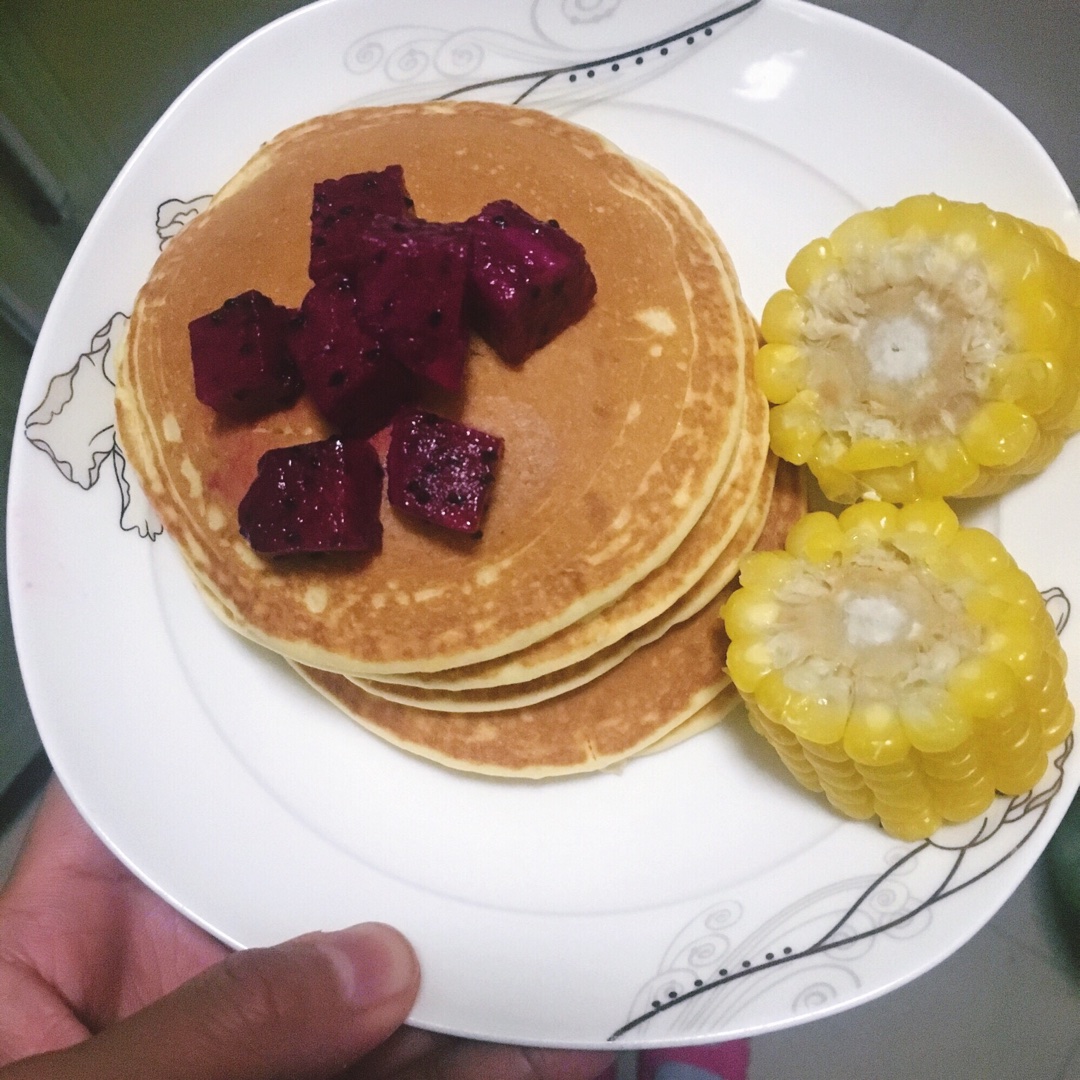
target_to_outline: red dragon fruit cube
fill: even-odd
[[[415,399],[419,389],[419,380],[412,372],[386,355],[376,338],[359,324],[356,289],[352,277],[332,274],[315,284],[305,297],[300,310],[289,323],[288,344],[303,378],[307,393],[316,406],[340,433],[368,437],[388,424],[400,406]]]
[[[497,466],[503,454],[503,439],[425,411],[410,409],[399,414],[393,424],[387,458],[388,497],[391,505],[416,516],[458,532],[477,535],[491,496]]]
[[[464,224],[473,239],[468,288],[468,312],[471,325],[507,363],[518,364],[586,314],[596,293],[596,282],[581,244],[561,229],[555,221],[540,221],[510,200],[492,202]]]
[[[252,290],[225,301],[222,307],[193,321],[188,325],[196,398],[231,419],[251,419],[292,405],[303,390],[303,380],[286,345],[286,328],[289,312],[259,292]]]
[[[380,172],[363,172],[320,182],[314,185],[311,218],[311,241],[309,276],[315,283],[329,274],[348,269],[358,237],[376,214],[398,217],[414,217],[413,202],[405,187],[403,171],[401,165],[391,165]]]
[[[383,532],[380,517],[383,471],[376,453],[367,440],[332,437],[322,441],[269,450],[259,460],[256,477],[238,507],[238,529],[256,552],[271,556],[326,552],[380,552]]]
[[[460,226],[377,215],[359,238],[352,267],[358,299],[358,319],[380,344],[384,353],[439,388],[453,392],[460,389],[469,340],[469,329],[464,317],[465,282],[468,269],[469,241]]]

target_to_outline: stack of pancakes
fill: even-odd
[[[768,407],[752,381],[757,338],[728,257],[702,214],[670,183],[591,132],[539,112],[478,102],[360,109],[317,118],[271,140],[165,249],[137,300],[117,376],[117,427],[122,447],[211,607],[234,629],[286,658],[312,685],[370,730],[409,750],[459,768],[491,774],[540,777],[596,769],[714,723],[733,702],[716,608],[741,555],[756,544],[778,545],[804,504],[798,479],[768,454]],[[424,407],[504,438],[505,452],[481,538],[455,536],[383,505],[383,552],[263,559],[239,536],[235,511],[266,449],[320,439],[333,433],[307,400],[253,423],[227,422],[194,398],[187,323],[249,288],[296,308],[306,292],[311,196],[316,181],[400,163],[419,216],[435,221],[461,221],[495,199],[512,199],[539,219],[554,219],[583,245],[599,285],[595,305],[584,318],[518,367],[506,366],[480,339],[473,340],[461,394],[430,393]]]

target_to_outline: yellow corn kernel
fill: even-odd
[[[1023,289],[1014,293],[1003,311],[1005,326],[1011,340],[1017,349],[1023,351],[1045,350],[1057,351],[1067,342],[1070,329],[1067,316],[1068,310],[1064,304],[1036,286],[1026,282]]]
[[[802,348],[796,345],[780,343],[773,341],[759,349],[754,359],[756,380],[761,391],[772,403],[781,404],[788,402],[805,387],[805,354]]]
[[[904,465],[868,470],[855,474],[866,493],[866,497],[892,503],[904,503],[915,488],[916,465],[914,461]]]
[[[1049,750],[1060,744],[1072,729],[1075,717],[1074,709],[1067,696],[1064,683],[1065,663],[1063,658],[1054,657],[1044,684],[1032,687],[1031,699],[1034,703],[1031,715],[1031,723],[1041,732],[1043,749]]]
[[[779,588],[793,577],[797,569],[782,551],[765,550],[748,553],[740,562],[740,583],[744,588],[757,591],[772,592]]]
[[[936,782],[957,789],[974,786],[979,776],[985,771],[981,759],[975,740],[970,739],[957,746],[945,751],[925,752],[921,754],[922,770],[927,777]]]
[[[774,294],[767,302],[763,310],[760,322],[762,334],[766,341],[775,343],[788,344],[801,342],[806,314],[806,304],[796,292],[786,288]]]
[[[1052,650],[1043,648],[1031,670],[1024,680],[1023,692],[1025,700],[1033,703],[1035,708],[1048,701],[1048,694],[1052,694],[1059,685],[1063,688],[1063,678],[1062,663]]]
[[[1007,769],[1001,769],[995,773],[995,789],[1002,794],[1010,796],[1018,796],[1030,791],[1042,776],[1046,768],[1046,753],[1040,750],[1037,755],[1031,755],[1023,759],[1015,758]]]
[[[838,516],[838,525],[854,545],[876,544],[883,539],[890,539],[897,530],[900,520],[900,507],[884,502],[870,501],[847,507]]]
[[[765,342],[782,350],[760,362],[761,384],[772,405],[771,444],[777,456],[809,467],[827,498],[844,503],[867,497],[900,504],[924,497],[978,496],[997,492],[1044,468],[1060,450],[1063,437],[1080,429],[1080,266],[1037,226],[979,204],[954,202],[935,195],[918,195],[888,208],[858,213],[797,253],[787,270],[787,286],[768,301],[763,327]]]
[[[1023,682],[1037,669],[1042,655],[1043,637],[1025,611],[1002,604],[1003,610],[992,618],[979,617],[979,622],[985,622],[989,627],[983,646],[986,656],[1003,665]]]
[[[801,740],[802,766],[813,770],[818,790],[823,791],[831,804],[848,816],[858,819],[865,819],[873,816],[875,812],[872,794],[853,763],[837,745],[820,745]]]
[[[978,528],[970,527],[958,530],[951,538],[946,551],[955,561],[955,573],[965,578],[970,578],[981,585],[997,582],[1017,569],[1015,562],[998,539],[989,531]]]
[[[1033,475],[1043,470],[1059,453],[1064,443],[1066,436],[1065,432],[1054,433],[1046,431],[1040,431],[1036,444],[1017,471],[1021,475]],[[1076,415],[1080,418],[1080,407]]]
[[[869,251],[875,251],[891,238],[892,232],[888,219],[878,211],[870,210],[854,214],[839,225],[830,235],[830,240],[833,251],[840,260],[845,261]]]
[[[816,409],[815,396],[804,390],[770,410],[770,441],[773,451],[785,460],[798,464],[804,464],[813,455],[816,444],[824,431]]]
[[[757,591],[744,589],[735,591],[724,603],[721,614],[726,627],[741,638],[763,635],[769,627],[775,624],[779,616],[780,604],[775,598]]]
[[[1042,724],[1043,745],[1045,750],[1049,751],[1059,746],[1073,728],[1075,720],[1075,710],[1071,703],[1066,699],[1059,711],[1041,710],[1038,718]]]
[[[1070,367],[1067,359],[1058,358],[1056,364],[1060,377],[1060,386],[1058,394],[1053,403],[1042,413],[1038,416],[1038,422],[1043,429],[1052,431],[1062,429],[1070,432],[1075,429],[1068,426],[1072,421],[1077,405],[1077,399],[1080,394],[1080,373]]]
[[[944,230],[958,238],[972,249],[993,244],[1001,233],[1009,229],[1010,223],[1007,215],[999,215],[981,203],[969,203],[941,200],[942,204],[941,216],[944,222]]]
[[[785,766],[797,781],[810,791],[821,792],[822,787],[816,770],[808,760],[805,752],[797,737],[782,725],[774,723],[765,716],[753,701],[747,701],[747,714],[752,728],[769,741]]]
[[[908,465],[916,456],[917,450],[908,444],[885,439],[872,438],[857,438],[835,464],[842,470],[858,472]]]
[[[942,817],[928,810],[912,814],[890,814],[887,808],[880,808],[879,815],[884,829],[891,835],[903,841],[914,842],[925,838],[935,832],[942,825]]]
[[[993,246],[992,271],[995,283],[1003,293],[1007,293],[1040,276],[1044,271],[1045,255],[1044,246],[1035,238],[1023,235],[1014,228],[1002,229]]]
[[[835,753],[836,744],[816,744],[806,740],[800,740],[800,745],[808,763],[812,764],[820,780],[821,787],[841,797],[843,801],[856,801],[864,798],[867,785],[857,768],[841,749],[839,753]]]
[[[800,734],[795,725],[786,722],[794,693],[785,680],[782,671],[776,671],[774,658],[770,657],[770,668],[762,674],[754,690],[755,701],[765,716],[776,721],[783,720],[796,736]]]
[[[884,803],[895,809],[910,808],[917,806],[921,800],[925,800],[925,783],[914,762],[914,755],[906,755],[895,762],[883,764],[870,768],[856,764],[857,769],[874,792],[875,800],[880,803]]]
[[[989,809],[996,795],[995,785],[985,773],[976,773],[970,779],[969,783],[962,787],[931,780],[930,786],[934,796],[934,803],[944,820],[958,823],[970,820]]]
[[[820,744],[832,743],[842,738],[849,723],[849,707],[846,700],[797,692],[793,692],[788,699],[785,710],[780,714],[787,727],[803,742],[809,741]]]
[[[1032,416],[1039,417],[1053,407],[1063,393],[1064,370],[1054,354],[1043,351],[1025,351],[1003,354],[992,362],[989,368],[989,391],[1000,400],[1011,402]]]
[[[1015,564],[999,563],[997,572],[988,580],[984,579],[983,585],[992,596],[1007,603],[1014,609],[1026,609],[1027,616],[1044,606],[1044,600],[1031,578]],[[1052,655],[1060,648],[1055,641],[1052,645],[1047,644],[1051,651],[1046,655]]]
[[[1005,711],[1012,711],[1020,696],[1019,679],[1007,666],[999,661],[984,657],[969,657],[957,666],[948,685],[952,706],[978,720]]]
[[[897,518],[898,531],[910,542],[912,538],[926,538],[927,543],[935,541],[942,543],[952,540],[959,530],[959,522],[955,513],[943,501],[928,499],[914,502],[900,508]]]
[[[820,239],[811,242],[799,251],[788,266],[786,280],[791,290],[803,296],[814,283],[841,269],[841,263],[828,240]]]
[[[1067,248],[1063,240],[1057,232],[1045,226],[1041,226],[1040,230],[1046,242],[1056,250],[1062,253],[1067,253]]]
[[[894,206],[885,211],[894,235],[901,236],[911,233],[934,236],[938,235],[943,231],[947,205],[946,200],[932,194],[911,196],[902,200]]]
[[[848,473],[824,463],[815,456],[809,462],[810,468],[826,500],[839,504],[847,504],[852,503],[866,495],[866,491],[862,484]],[[780,456],[779,450],[774,451]]]
[[[842,553],[848,545],[845,535],[836,517],[832,514],[825,511],[817,511],[806,514],[792,526],[787,535],[785,546],[787,552],[795,557],[812,563],[825,564]]]
[[[894,707],[884,701],[876,701],[854,707],[844,731],[843,746],[852,760],[859,764],[882,766],[902,761],[906,757],[911,745]]]
[[[1031,449],[1039,430],[1035,420],[1016,405],[1008,402],[986,402],[974,413],[961,433],[961,439],[972,460],[981,466],[1004,467],[1017,465]]]
[[[739,586],[722,609],[729,638],[728,670],[759,730],[803,786],[823,791],[834,808],[854,818],[876,815],[888,832],[903,839],[925,836],[943,821],[962,821],[984,811],[998,791],[1016,795],[1032,787],[1046,767],[1046,754],[1066,738],[1075,718],[1065,690],[1065,658],[1049,614],[1035,586],[990,532],[963,526],[943,500],[920,500],[901,506],[878,502],[857,503],[834,515],[821,510],[807,515],[790,531],[785,550],[747,558]]]
[[[972,716],[964,711],[951,708],[947,694],[938,692],[925,695],[926,701],[916,697],[902,699],[898,706],[899,718],[909,742],[918,751],[929,753],[942,752],[953,749],[970,737],[974,726]]]
[[[1030,790],[1037,782],[1046,769],[1046,753],[1042,746],[1037,733],[1027,722],[1022,720],[1003,730],[995,731],[988,729],[982,733],[986,758],[991,763],[995,787],[1000,793],[1016,796]]]
[[[918,457],[915,467],[915,486],[923,496],[935,497],[963,494],[978,480],[980,473],[979,465],[969,454],[960,440],[949,434],[929,440],[918,448]]]
[[[739,637],[738,641],[733,641],[729,644],[726,655],[726,666],[732,681],[749,693],[756,693],[763,679],[772,671],[772,657],[766,645],[754,638],[745,638]]]

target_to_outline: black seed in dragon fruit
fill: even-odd
[[[289,321],[288,344],[303,377],[307,393],[318,409],[341,434],[368,437],[388,424],[399,407],[416,399],[421,381],[409,370],[388,356],[377,338],[359,323],[356,286],[349,275],[335,274],[322,279],[309,290],[298,313]]]
[[[315,184],[312,203],[309,276],[315,283],[330,274],[348,270],[358,238],[376,213],[397,218],[414,217],[413,202],[405,187],[403,171],[401,165],[391,165],[383,170],[352,174],[336,179],[329,179]]]
[[[508,364],[518,364],[584,316],[592,304],[597,286],[582,245],[558,226],[556,220],[541,221],[510,200],[500,200],[489,204],[464,224],[472,239],[468,292],[468,317],[472,326]]]
[[[376,216],[358,239],[352,268],[358,299],[358,320],[374,336],[385,354],[438,388],[453,392],[460,390],[470,331],[463,315],[470,242],[459,225]]]
[[[382,545],[382,525],[379,518],[384,474],[377,455],[370,443],[362,439],[333,437],[326,440],[270,450],[259,459],[256,477],[239,505],[238,516],[239,530],[255,551],[268,556],[331,552],[379,552]]]
[[[286,345],[286,326],[290,312],[254,289],[227,300],[216,310],[194,320],[188,325],[196,398],[230,419],[252,419],[292,405],[303,391],[303,380]]]
[[[498,464],[503,454],[503,439],[423,410],[403,410],[395,419],[392,427],[386,465],[389,503],[398,509],[458,532],[477,535],[491,497]]]

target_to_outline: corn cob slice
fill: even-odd
[[[941,499],[924,499],[902,506],[870,501],[848,507],[837,516],[823,510],[806,515],[790,531],[784,551],[752,553],[743,560],[739,587],[721,609],[729,642],[727,669],[747,705],[752,725],[771,743],[796,779],[811,790],[823,791],[837,809],[855,819],[878,817],[887,833],[906,839],[925,838],[945,822],[965,821],[986,810],[997,792],[1013,795],[1028,791],[1045,772],[1048,751],[1065,739],[1074,718],[1064,684],[1066,661],[1050,616],[1036,587],[990,532],[961,526],[953,511]]]
[[[1017,477],[1041,471],[1080,424],[1080,267],[1053,232],[988,208],[927,195],[908,198],[894,206],[857,214],[797,254],[787,270],[788,288],[774,295],[763,310],[762,332],[766,342],[755,361],[759,383],[771,403],[772,449],[781,457],[810,467],[827,498],[845,504],[869,495],[900,504],[921,496],[985,495],[1000,492]]]

